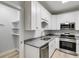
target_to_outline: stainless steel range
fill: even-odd
[[[61,34],[60,37],[60,50],[64,52],[69,53],[75,55],[76,55],[76,42],[75,35],[71,35],[70,33],[63,33],[65,34]]]

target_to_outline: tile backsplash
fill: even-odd
[[[63,33],[70,33],[75,35],[79,35],[79,30],[47,30],[46,29],[45,34],[55,34],[59,35]]]

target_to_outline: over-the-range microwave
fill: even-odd
[[[60,25],[60,29],[63,30],[75,30],[75,23],[61,23]]]

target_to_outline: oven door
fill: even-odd
[[[69,50],[75,52],[76,52],[76,43],[74,42],[62,41],[60,41],[60,48],[63,49]]]

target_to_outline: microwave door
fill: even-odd
[[[67,24],[61,24],[61,29],[62,29],[64,30],[69,29],[69,25]]]

